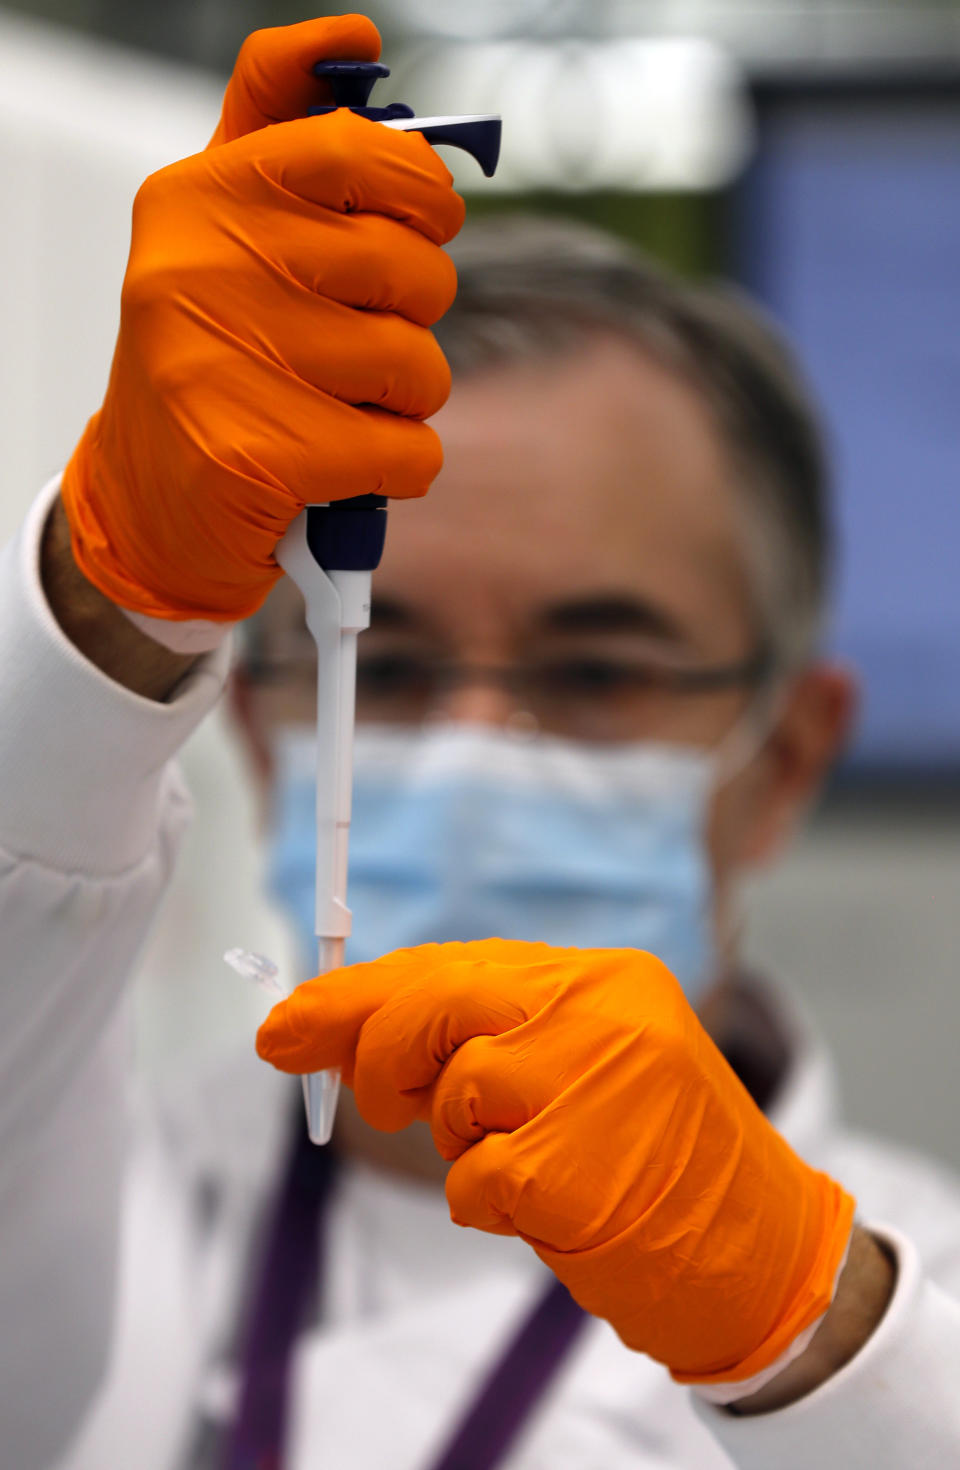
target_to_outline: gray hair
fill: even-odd
[[[811,655],[818,640],[828,577],[830,542],[826,456],[815,412],[796,363],[779,334],[754,305],[729,286],[692,284],[680,279],[630,245],[590,226],[528,214],[487,217],[468,225],[450,248],[460,277],[456,302],[435,329],[455,379],[510,363],[574,352],[599,331],[621,335],[690,383],[708,405],[729,456],[741,498],[743,530],[763,632],[779,667],[795,665]]]

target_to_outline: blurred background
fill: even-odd
[[[686,272],[728,275],[756,293],[789,331],[820,397],[836,456],[840,553],[831,643],[864,677],[863,719],[849,758],[789,863],[751,895],[753,958],[793,982],[837,1050],[848,1117],[960,1164],[960,1089],[955,1055],[960,1029],[960,58],[960,0],[439,0],[369,0],[394,76],[381,88],[424,112],[501,111],[505,149],[499,177],[469,199],[475,211],[524,205],[596,220],[631,237]],[[0,7],[0,333],[0,428],[4,449],[0,534],[10,534],[39,485],[60,467],[101,395],[113,343],[133,192],[146,173],[203,145],[215,122],[223,80],[246,32],[323,11],[291,0],[26,0]],[[142,962],[139,1050],[150,1075],[194,1066],[248,1035],[261,1006],[219,962],[234,943],[285,957],[282,928],[257,894],[256,819],[229,730],[221,717],[196,735],[184,757],[200,812],[163,919]],[[465,168],[458,181],[468,193],[478,180]]]

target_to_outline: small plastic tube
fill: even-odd
[[[276,998],[285,998],[289,993],[280,980],[278,966],[266,956],[237,947],[226,951],[223,956],[224,961],[237,973],[256,984]]]
[[[314,1143],[325,1144],[329,1142],[333,1132],[341,1081],[339,1070],[331,1069],[302,1077],[309,1136]],[[225,951],[223,960],[237,973],[257,985],[277,1000],[285,998],[290,994],[280,980],[278,966],[266,956],[237,947]],[[321,967],[334,968],[342,964],[342,940],[321,942]]]

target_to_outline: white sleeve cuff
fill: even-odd
[[[155,702],[127,690],[91,664],[62,632],[46,601],[40,579],[39,557],[42,533],[59,486],[59,476],[40,493],[17,536],[0,552],[0,846],[12,855],[63,870],[79,870],[91,876],[117,874],[139,861],[155,837],[165,767],[220,695],[229,669],[230,642],[197,664],[168,703]]]
[[[175,653],[187,655],[198,655],[216,650],[230,634],[233,625],[229,623],[219,623],[200,619],[181,621],[168,621],[121,607],[117,604],[121,612],[138,630]]]
[[[749,1378],[737,1381],[714,1384],[691,1384],[696,1395],[707,1402],[717,1405],[728,1405],[740,1399],[758,1392],[782,1372],[806,1351],[828,1311],[829,1307],[793,1340],[775,1362]],[[830,1301],[834,1300],[840,1279],[848,1259],[853,1236],[852,1228],[851,1233],[835,1273]]]
[[[852,1470],[934,1470],[960,1463],[960,1304],[924,1277],[915,1246],[905,1237],[888,1226],[867,1227],[890,1247],[898,1263],[897,1286],[884,1318],[857,1356],[806,1398],[767,1415],[733,1416],[695,1397],[696,1411],[739,1470],[807,1470],[815,1464]]]

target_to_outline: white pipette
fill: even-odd
[[[306,602],[307,624],[317,648],[317,802],[316,930],[320,973],[341,967],[352,918],[346,902],[349,833],[352,791],[352,759],[358,634],[370,625],[371,573],[380,561],[386,525],[385,498],[371,495],[308,507],[292,525],[276,549],[276,559],[301,590]],[[366,106],[371,86],[390,71],[379,63],[341,61],[319,63],[313,70],[331,86],[335,106],[312,109],[319,114],[344,105],[393,129],[422,132],[432,143],[452,144],[472,154],[488,177],[494,172],[499,155],[501,122],[494,116],[416,118],[403,103],[380,108]],[[328,1143],[333,1128],[340,1083],[339,1071],[326,1071],[303,1077],[309,1136],[314,1143]]]
[[[298,517],[277,548],[276,559],[305,595],[307,624],[316,644],[318,663],[317,693],[316,876],[316,925],[320,974],[341,966],[352,917],[346,903],[348,849],[352,791],[352,767],[357,635],[369,625],[371,574],[369,570],[324,570],[311,550],[308,535],[318,513],[323,516],[323,508],[312,507]],[[340,1085],[340,1072],[326,1071],[303,1077],[309,1136],[316,1144],[330,1141]],[[382,504],[352,512],[361,520],[373,515],[386,522]]]

